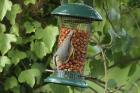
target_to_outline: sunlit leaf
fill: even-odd
[[[43,40],[47,47],[48,52],[49,54],[52,50],[54,44],[56,40],[56,36],[58,35],[58,28],[54,26],[48,26],[43,30],[47,33],[44,34]]]
[[[18,24],[14,24],[14,26],[13,24],[10,30],[11,33],[17,35],[15,36],[19,36],[19,28]]]
[[[24,4],[26,5],[31,4],[35,4],[36,2],[36,0],[24,0]]]
[[[3,69],[6,65],[11,64],[10,59],[6,56],[0,56],[0,71],[1,73]]]
[[[87,54],[87,56],[91,56],[92,57],[100,53],[101,52],[101,48],[97,46],[88,45]]]
[[[108,74],[109,79],[114,79],[117,83],[122,85],[126,83],[129,77],[128,76],[129,71],[130,67],[131,66],[128,66],[122,69],[118,67],[116,67],[109,69]],[[117,78],[116,79],[116,77],[117,77]]]
[[[35,34],[35,38],[38,39],[42,39],[44,36],[45,32],[43,28],[37,28]]]
[[[10,22],[13,26],[15,23],[16,15],[22,11],[19,4],[14,4],[12,7],[11,11],[7,12],[7,17],[9,21],[10,19]]]
[[[41,30],[36,31],[35,35],[36,39],[42,39],[45,44],[47,48],[47,53],[50,53],[51,52],[54,45],[56,41],[56,38],[58,34],[58,28],[54,26],[50,25],[51,26],[47,26],[44,30],[40,29]],[[40,31],[40,32],[39,33],[39,31]]]
[[[16,42],[16,38],[15,35],[11,34],[0,34],[0,42],[1,42],[0,46],[0,50],[3,55],[5,54],[10,50],[11,46],[11,42]]]
[[[19,82],[21,83],[25,82],[31,86],[32,88],[35,84],[35,77],[39,77],[41,74],[39,70],[37,69],[28,69],[30,70],[25,70],[21,72],[18,78]]]
[[[44,42],[40,41],[34,41],[36,42],[32,42],[31,47],[31,51],[33,51],[37,57],[41,59],[42,58],[45,56],[48,51],[47,52],[47,48]]]
[[[8,0],[1,0],[0,5],[0,21],[2,21],[2,20],[6,14],[8,10],[11,10],[12,4],[12,2]]]
[[[6,30],[6,29],[5,25],[0,23],[0,33],[3,32],[7,31]]]
[[[26,33],[30,33],[35,32],[35,28],[31,22],[28,21],[24,23],[24,26],[26,30]]]

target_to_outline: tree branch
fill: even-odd
[[[97,78],[92,77],[88,76],[84,76],[85,80],[89,80],[95,82],[102,83],[100,84],[105,84],[105,82]]]
[[[95,89],[89,86],[87,87],[96,93],[98,93]]]
[[[130,58],[125,60],[125,63],[124,60],[119,62],[117,62],[114,64],[108,67],[108,69],[110,69],[118,65],[120,64],[118,63],[124,64],[128,65],[129,64],[138,62],[140,59],[140,57],[135,57],[137,58]],[[123,58],[122,57],[122,59],[123,59]],[[126,63],[127,63],[128,64],[126,64]]]
[[[104,64],[105,76],[105,86],[104,93],[109,93],[107,92],[108,86],[107,88],[108,78],[107,66],[107,62],[104,51],[102,49],[102,55]]]

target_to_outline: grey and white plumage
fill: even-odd
[[[54,55],[53,56],[53,63],[57,66],[57,70],[58,68],[62,63],[66,63],[69,59],[69,57],[73,54],[74,50],[71,40],[72,36],[74,32],[74,30],[71,30],[68,34],[67,36],[62,43],[58,48]]]

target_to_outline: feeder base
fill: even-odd
[[[77,87],[86,88],[87,87],[87,83],[83,80],[72,80],[74,79],[70,80],[72,79],[67,79],[56,77],[51,76],[47,78],[46,77],[45,82],[46,82],[59,84],[68,85]]]

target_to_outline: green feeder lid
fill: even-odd
[[[89,19],[97,21],[101,21],[102,19],[101,15],[93,8],[89,6],[88,5],[75,3],[76,4],[64,4],[55,9],[53,10],[55,11],[52,11],[53,16],[54,15],[61,16],[65,16],[76,17]]]

